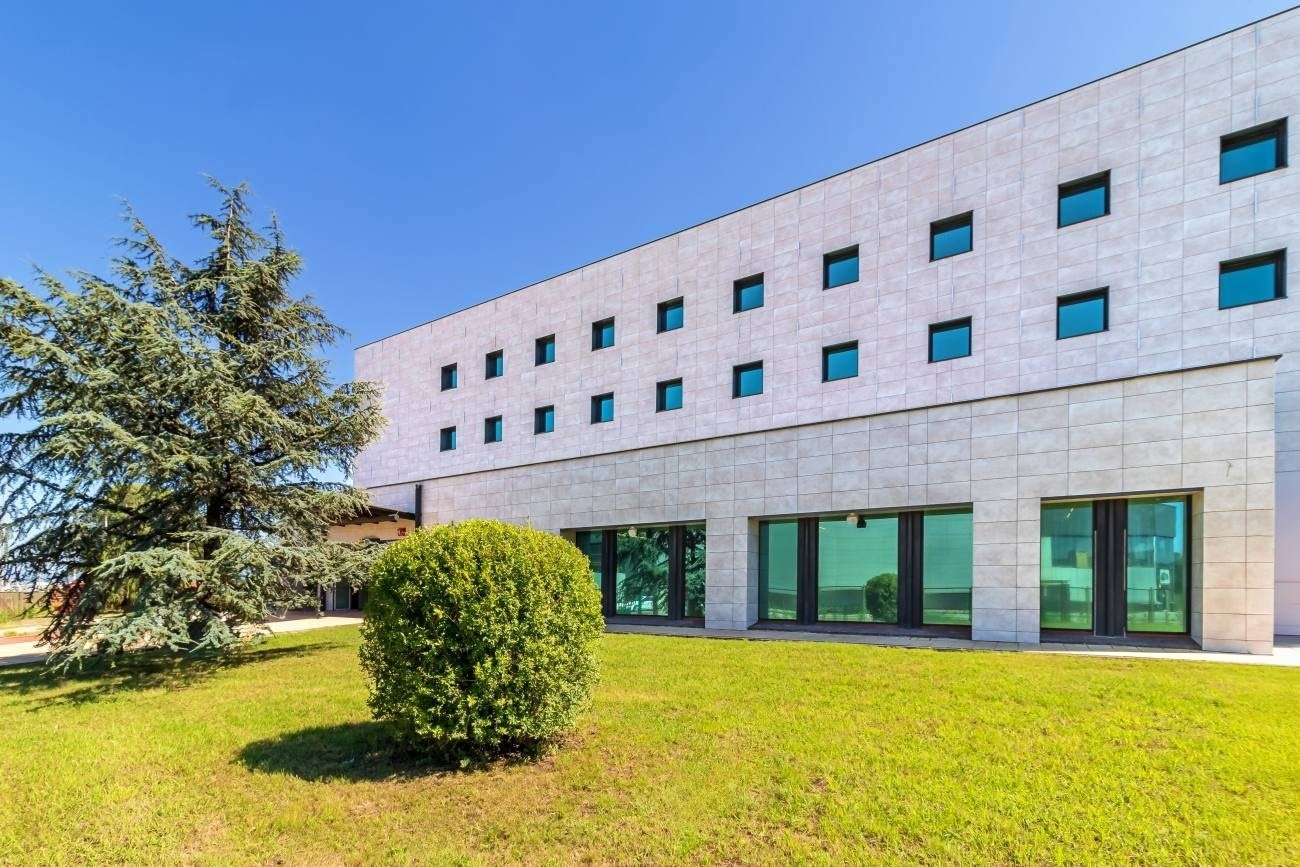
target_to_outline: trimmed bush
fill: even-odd
[[[391,722],[410,747],[442,760],[462,763],[507,754],[536,755],[570,727],[587,704],[597,677],[596,643],[603,630],[599,595],[586,557],[568,541],[552,534],[495,521],[473,520],[421,530],[387,547],[372,569],[360,657],[370,682],[369,704],[376,717]]]

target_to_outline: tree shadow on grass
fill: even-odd
[[[91,660],[80,668],[59,672],[39,663],[0,667],[0,695],[33,696],[28,712],[54,706],[89,704],[127,692],[160,689],[174,690],[187,688],[224,671],[280,659],[302,657],[345,646],[339,642],[325,641],[302,646],[278,647],[255,646],[224,654],[214,653],[189,654],[153,651],[128,654],[114,659]],[[76,688],[63,691],[70,684]]]
[[[342,781],[357,782],[412,778],[453,773],[457,769],[411,752],[399,742],[388,724],[376,720],[306,728],[276,737],[250,743],[241,750],[237,760],[250,770],[271,773],[284,773],[309,781]]]

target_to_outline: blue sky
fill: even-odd
[[[200,250],[183,217],[214,204],[200,175],[251,183],[259,208],[274,209],[308,265],[298,291],[311,292],[351,337],[331,352],[337,376],[350,377],[352,347],[975,122],[1286,8],[1285,3],[1211,0],[964,3],[901,2],[405,3],[48,3],[6,3],[0,67],[0,275],[29,280],[33,268],[105,270],[125,197],[180,254]]]

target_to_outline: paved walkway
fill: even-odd
[[[267,622],[267,626],[274,635],[361,623],[362,618],[360,612],[331,612],[323,615],[303,614],[295,613]],[[41,661],[46,657],[48,652],[33,640],[24,636],[14,636],[0,641],[0,666],[21,664]]]
[[[848,633],[807,632],[755,628],[747,630],[705,630],[689,627],[611,624],[606,627],[609,632],[743,640],[780,641],[806,641],[957,650],[1012,651],[1028,653],[1173,660],[1292,667],[1300,668],[1300,637],[1276,636],[1274,654],[1270,656],[1200,651],[1195,649],[1179,650],[1147,647],[1093,644],[1024,644],[1005,642],[988,642],[942,637],[879,635]]]

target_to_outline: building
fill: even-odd
[[[330,526],[327,533],[327,540],[337,542],[368,542],[388,543],[404,537],[416,527],[415,513],[406,511],[373,505],[358,513],[341,519]],[[348,582],[342,581],[331,585],[318,585],[319,602],[321,610],[330,611],[357,609],[364,607],[365,590],[354,586]]]
[[[566,533],[591,557],[610,617],[739,629],[752,627],[926,631],[1021,643],[1065,639],[1193,641],[1207,649],[1270,653],[1275,632],[1300,633],[1300,307],[1289,295],[1300,258],[1300,181],[1290,157],[1289,119],[1300,110],[1300,12],[1292,10],[359,348],[355,375],[382,383],[389,428],[359,460],[355,477],[380,504],[417,513],[425,525],[483,515]]]

